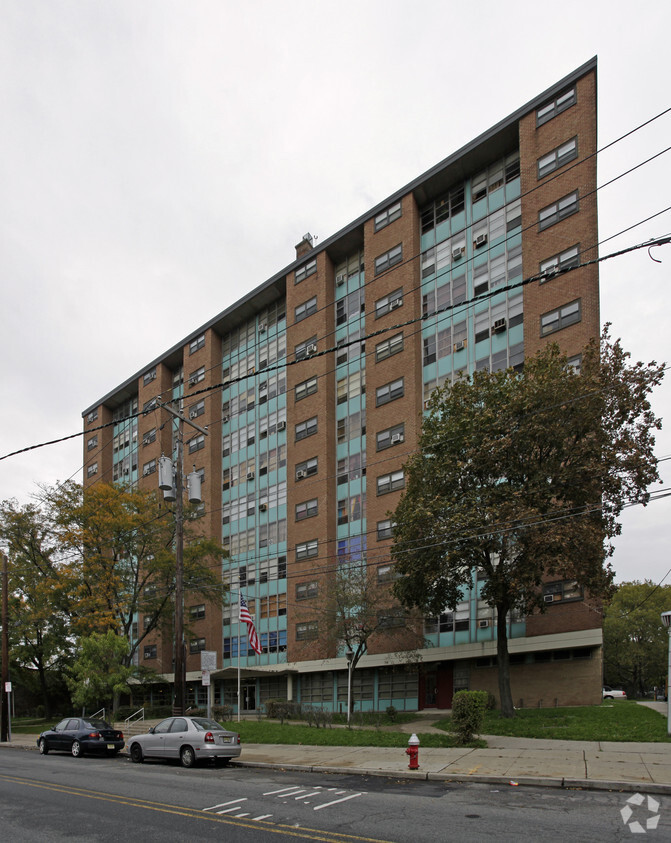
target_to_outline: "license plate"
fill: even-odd
[[[232,737],[230,736],[222,736],[221,740],[223,744],[224,743],[231,743],[232,741]]]
[[[114,744],[107,744],[107,749],[110,750],[114,750],[115,748]]]

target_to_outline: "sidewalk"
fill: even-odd
[[[420,748],[418,772],[408,770],[408,758],[401,748],[349,747],[321,747],[313,746],[244,744],[241,757],[231,762],[236,766],[248,766],[327,773],[343,773],[443,781],[470,782],[505,785],[538,786],[613,790],[671,795],[671,743],[632,743],[542,740],[491,736],[482,736],[488,743],[487,749],[451,748]],[[36,750],[36,735],[15,735],[10,743],[0,743],[0,748]]]

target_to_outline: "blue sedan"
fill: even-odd
[[[71,753],[73,757],[81,757],[86,754],[94,754],[116,755],[124,748],[124,740],[123,733],[115,729],[105,721],[97,718],[65,718],[51,729],[41,733],[37,741],[40,754],[45,755],[52,751],[61,751]]]

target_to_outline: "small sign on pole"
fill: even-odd
[[[202,670],[201,673],[201,679],[203,687],[210,686],[210,671],[208,670]]]

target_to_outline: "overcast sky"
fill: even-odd
[[[435,0],[232,2],[221,0],[0,0],[0,254],[3,411],[0,415],[0,454],[81,431],[81,412],[151,360],[293,260],[294,246],[306,231],[324,239],[597,54],[600,148],[671,107],[668,33],[671,28],[671,5],[664,1],[637,3],[635,20],[622,18],[614,3],[566,0],[558,6],[526,2],[460,4]],[[601,264],[601,314],[635,359],[671,361],[670,246],[654,250],[655,263],[645,249]],[[598,192],[601,241],[671,206],[671,151]],[[671,497],[625,511],[614,562],[618,580],[663,578],[668,574]],[[81,477],[82,443],[77,439],[0,461],[0,497],[28,502],[37,484]],[[671,113],[599,155],[600,185],[670,145]],[[670,211],[602,245],[601,255],[671,232]],[[667,422],[657,439],[657,457],[671,456],[671,372],[654,397],[654,408]],[[671,487],[671,460],[661,464],[664,488]]]

